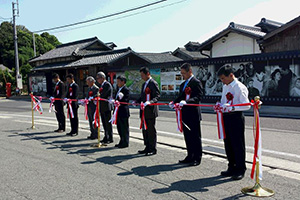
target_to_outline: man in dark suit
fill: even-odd
[[[179,163],[183,163],[188,164],[192,166],[198,166],[201,162],[202,154],[201,131],[200,126],[201,116],[201,112],[200,107],[190,106],[185,105],[188,104],[199,104],[203,94],[203,88],[201,82],[195,78],[192,72],[192,68],[190,64],[186,63],[181,66],[181,74],[185,80],[180,86],[180,92],[178,97],[174,101],[174,103],[179,103],[180,106],[182,106],[182,115],[183,131],[187,149],[187,155],[185,159],[179,161]]]
[[[101,140],[102,143],[107,144],[112,143],[113,141],[112,124],[109,122],[111,118],[111,113],[113,109],[113,105],[110,103],[106,101],[100,101],[100,112],[102,124],[104,128],[104,132],[105,136],[104,136],[103,140]],[[107,81],[106,80],[106,75],[102,72],[98,72],[97,75],[97,81],[100,85],[100,90],[99,88],[100,94],[100,98],[107,99],[112,99],[113,95],[113,89],[111,84]]]
[[[94,120],[94,116],[96,109],[96,104],[92,99],[98,96],[99,96],[99,90],[98,86],[95,85],[95,79],[91,76],[90,76],[86,78],[86,82],[88,86],[88,89],[86,97],[89,101],[88,104],[88,115],[89,123],[91,134],[87,138],[92,140],[98,138],[98,132],[96,127],[95,129],[95,126],[93,122]]]
[[[68,87],[67,92],[66,99],[77,100],[71,102],[71,108],[69,107],[69,103],[67,103],[68,112],[70,120],[71,126],[71,131],[65,135],[74,136],[78,135],[78,122],[79,124],[78,115],[78,101],[77,103],[78,97],[78,85],[75,83],[73,74],[69,74],[66,76],[67,84],[68,82]],[[71,114],[71,109],[72,109],[73,114],[73,118]]]
[[[146,146],[144,150],[138,151],[139,154],[151,155],[155,155],[157,152],[156,145],[157,139],[157,135],[155,127],[156,118],[158,115],[158,106],[156,105],[150,105],[148,104],[156,103],[160,97],[160,93],[158,85],[158,83],[151,77],[149,69],[143,66],[140,70],[141,78],[146,82],[142,85],[140,98],[136,101],[139,103],[143,102],[145,107],[144,110],[144,115],[147,128],[147,130],[143,123],[142,132],[143,130],[144,145]],[[142,119],[143,115],[142,117],[143,112],[141,108],[140,113],[140,118]]]
[[[55,100],[53,104],[55,107],[56,112],[56,116],[58,123],[58,129],[53,132],[57,132],[61,133],[65,131],[65,119],[64,108],[64,104],[63,100]],[[65,96],[65,84],[60,80],[59,75],[55,73],[52,78],[53,78],[53,83],[54,81],[55,85],[53,93],[53,97],[50,97],[50,99],[52,98],[56,98],[63,99]]]
[[[119,144],[116,144],[115,147],[121,148],[125,148],[129,146],[129,116],[130,116],[128,104],[120,104],[119,109],[118,107],[117,122],[117,129],[120,136],[120,140]],[[117,79],[118,92],[116,94],[115,100],[121,102],[128,103],[129,101],[129,90],[126,86],[126,78],[123,76],[118,76]]]

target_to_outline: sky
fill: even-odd
[[[228,26],[230,22],[253,26],[259,22],[263,17],[272,20],[285,23],[299,16],[300,16],[300,0],[226,0],[168,0],[157,5],[146,8],[119,16],[65,29],[54,30],[49,32],[57,37],[61,43],[65,43],[97,36],[102,42],[114,42],[120,48],[125,48],[129,47],[138,52],[159,52],[174,51],[177,47],[182,47],[190,41],[203,42]],[[53,0],[49,1],[33,0],[19,0],[20,15],[17,19],[17,24],[26,26],[31,31],[36,31],[90,19],[110,14],[154,2],[159,0],[88,0],[84,1],[80,0]],[[12,14],[12,0],[0,0],[0,23],[6,18],[11,18]],[[133,16],[127,16],[130,14],[137,14]],[[73,29],[84,25],[85,27]]]

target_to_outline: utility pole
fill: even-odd
[[[17,34],[16,21],[16,17],[19,16],[19,5],[18,0],[16,2],[12,2],[13,19],[13,23],[14,39],[15,55],[15,59],[16,75],[16,86],[19,90],[23,88],[22,83],[22,78],[19,72],[19,65],[18,48],[18,41]]]

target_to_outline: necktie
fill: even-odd
[[[182,91],[184,91],[188,83],[188,80],[186,80]]]

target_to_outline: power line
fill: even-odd
[[[151,3],[140,6],[130,9],[129,9],[115,13],[99,17],[83,21],[74,23],[61,26],[59,26],[51,28],[44,29],[36,31],[32,31],[35,33],[49,31],[57,29],[65,28],[68,27],[82,24],[87,23],[98,20],[115,16],[129,12],[130,12],[141,9],[147,7],[157,4],[167,1],[168,0],[162,0],[158,1]]]
[[[166,5],[154,8],[139,12],[138,12],[131,14],[123,16],[108,20],[99,22],[97,23],[95,23],[83,26],[67,29],[59,31],[51,31],[51,33],[57,33],[69,31],[83,28],[91,26],[95,26],[96,25],[105,23],[121,19],[137,15],[142,14],[156,10],[161,9],[163,8],[172,6],[183,2],[187,1],[189,0],[180,0],[182,1],[173,2],[175,3],[166,4]]]

